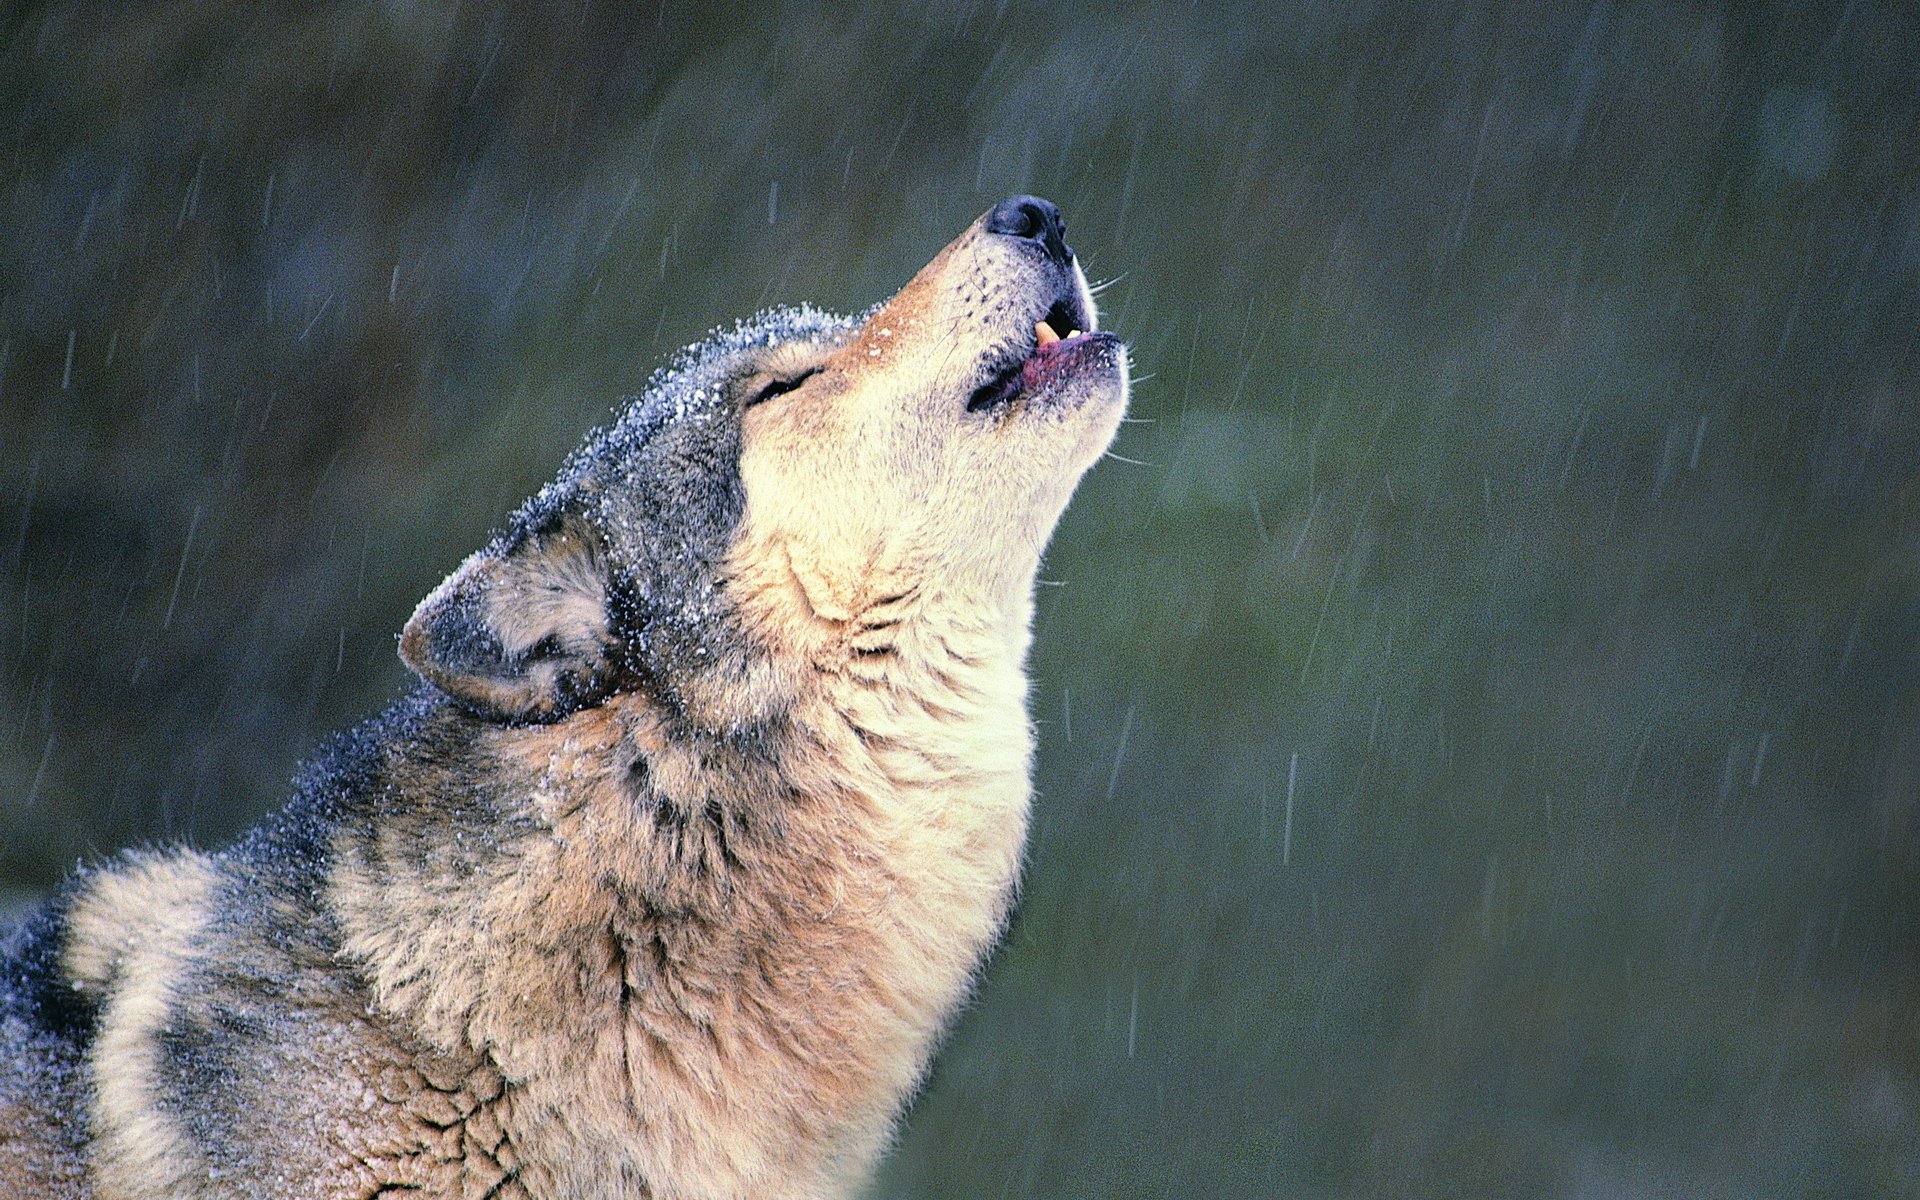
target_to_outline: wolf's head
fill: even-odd
[[[893,628],[965,613],[971,626],[993,628],[1019,653],[1040,554],[1075,485],[1111,440],[1126,405],[1126,355],[1118,338],[1097,330],[1093,301],[1053,205],[1026,195],[1004,201],[971,225],[889,301],[856,320],[805,309],[773,310],[688,349],[606,428],[590,437],[558,476],[421,604],[402,634],[401,655],[418,674],[479,716],[505,722],[551,721],[617,691],[641,690],[704,719],[738,725],[759,719],[806,671],[852,661],[883,673]]]

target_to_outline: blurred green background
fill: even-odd
[[[0,881],[18,906],[82,857],[153,838],[220,844],[275,804],[298,757],[402,688],[393,638],[413,605],[668,351],[769,302],[855,309],[883,297],[978,212],[1015,190],[1055,199],[1143,378],[1117,453],[1086,482],[1049,556],[1034,666],[1041,791],[1024,908],[875,1189],[900,1197],[1883,1197],[1920,1195],[1920,407],[1920,22],[1909,5],[1618,3],[872,6],[390,3],[0,4]]]

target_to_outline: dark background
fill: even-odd
[[[1920,23],[1898,4],[957,4],[906,17],[886,7],[392,3],[0,4],[0,879],[21,904],[80,858],[151,838],[219,845],[275,804],[299,755],[403,686],[393,638],[413,605],[669,350],[766,303],[807,300],[849,310],[882,298],[982,209],[1015,190],[1056,199],[1143,377],[1117,453],[1086,482],[1049,556],[1034,664],[1041,793],[1023,911],[876,1190],[898,1197],[1883,1197],[1920,1195],[1920,639],[1920,352]]]

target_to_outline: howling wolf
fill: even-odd
[[[1031,794],[1024,663],[1039,556],[1079,479],[1111,441],[1127,402],[1126,351],[1104,331],[1054,205],[1019,195],[986,212],[886,303],[855,320],[803,307],[765,313],[683,352],[420,605],[400,636],[400,654],[421,682],[389,710],[336,738],[304,769],[286,808],[226,851],[131,852],[79,872],[13,935],[0,964],[0,1198],[7,1200],[450,1197],[820,1200],[859,1188],[1006,917],[1018,874]]]

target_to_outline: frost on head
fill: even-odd
[[[841,336],[853,322],[805,306],[770,310],[683,350],[571,456],[557,477],[511,516],[494,538],[421,603],[401,636],[401,656],[420,677],[483,718],[508,722],[552,721],[626,686],[653,686],[713,662],[740,640],[729,636],[717,573],[743,513],[744,496],[739,477],[740,420],[734,385],[768,349],[794,341],[820,342]]]

